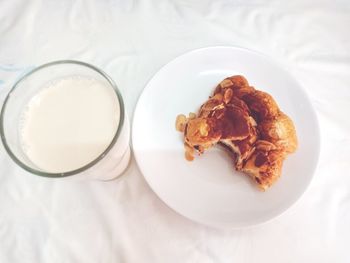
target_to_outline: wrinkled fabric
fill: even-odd
[[[350,241],[350,103],[350,2],[345,0],[330,1],[207,1],[158,1],[154,0],[134,1],[42,1],[0,1],[0,104],[16,79],[32,68],[46,62],[62,59],[74,59],[89,62],[105,70],[116,82],[123,94],[128,114],[131,119],[138,97],[146,83],[160,67],[180,54],[196,48],[217,45],[234,45],[256,50],[274,58],[295,76],[309,95],[318,115],[321,133],[321,153],[318,168],[310,187],[298,202],[278,218],[259,226],[235,230],[217,230],[190,221],[168,208],[149,188],[133,159],[126,173],[117,180],[106,182],[93,181],[77,182],[41,178],[27,173],[15,166],[0,145],[0,263],[26,262],[30,263],[117,262],[277,262],[350,262],[348,250]]]

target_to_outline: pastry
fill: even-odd
[[[266,190],[280,177],[282,168],[283,162],[287,155],[294,152],[297,148],[297,137],[295,128],[291,119],[280,110],[276,102],[270,94],[260,91],[249,85],[248,81],[242,76],[237,75],[224,79],[215,89],[213,94],[200,108],[197,114],[192,113],[187,117],[184,115],[178,115],[176,122],[176,129],[184,134],[185,156],[187,160],[192,161],[196,153],[199,155],[215,145],[220,145],[231,154],[236,169],[250,175],[255,181],[261,190]]]

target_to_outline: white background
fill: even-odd
[[[61,59],[76,59],[91,63],[103,69],[117,82],[123,94],[129,116],[131,119],[137,99],[146,83],[161,66],[182,53],[196,48],[215,45],[236,45],[260,51],[279,61],[296,77],[308,93],[317,112],[321,128],[322,144],[319,166],[311,185],[301,199],[283,215],[263,225],[247,229],[229,231],[212,229],[189,221],[168,208],[149,188],[133,160],[125,175],[113,182],[72,182],[45,179],[28,174],[15,166],[0,145],[0,263],[22,262],[44,263],[81,262],[335,262],[350,262],[349,248],[350,240],[350,55],[350,2],[345,0],[329,1],[121,1],[9,1],[1,0],[0,6],[0,103],[15,80],[28,69],[46,62]]]

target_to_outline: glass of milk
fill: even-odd
[[[3,105],[0,116],[0,133],[3,144],[10,157],[22,168],[36,175],[53,178],[66,177],[83,179],[92,178],[102,180],[114,179],[124,171],[128,165],[130,158],[130,149],[129,145],[130,127],[122,97],[116,85],[108,75],[99,69],[87,63],[66,60],[49,63],[41,66],[28,73],[17,82],[7,96]]]

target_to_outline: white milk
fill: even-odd
[[[120,113],[120,107],[117,96],[112,88],[105,85],[94,79],[80,76],[73,76],[60,79],[50,83],[32,98],[28,104],[23,114],[23,119],[21,131],[21,139],[24,151],[31,162],[37,166],[40,170],[51,173],[61,173],[74,170],[80,168],[94,160],[109,146],[118,128]],[[120,160],[114,160],[115,164],[109,164],[109,169],[117,164]],[[119,157],[125,153],[125,145],[124,148]]]

